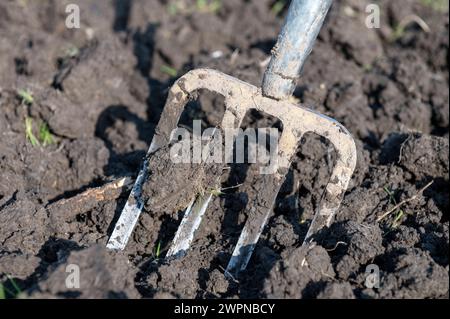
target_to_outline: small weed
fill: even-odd
[[[222,4],[221,0],[214,0],[210,1],[206,0],[197,0],[196,3],[196,7],[198,11],[202,12],[217,13],[220,9],[222,5]]]
[[[393,223],[391,224],[391,228],[394,228],[401,224],[400,219],[405,215],[404,211],[399,208],[407,203],[417,199],[418,197],[422,195],[424,191],[430,187],[434,182],[435,181],[430,181],[430,182],[420,189],[417,193],[410,197],[401,201],[401,202],[397,204],[392,192],[391,192],[385,185],[384,190],[389,196],[390,202],[395,206],[377,218],[377,222],[381,221],[386,217],[393,213],[395,214],[395,217]]]
[[[21,290],[13,279],[8,275],[7,276],[7,277],[10,282],[16,291],[17,294],[16,295],[22,294],[21,293],[22,291]]]
[[[392,228],[396,228],[397,227],[401,224],[401,220],[402,218],[405,214],[403,210],[401,209],[400,209],[395,213],[395,217],[390,227]],[[395,205],[397,205],[397,201],[396,200],[393,192],[386,186],[382,189],[388,194],[390,204]]]
[[[54,139],[53,136],[50,131],[47,124],[44,122],[42,122],[39,127],[39,138],[42,143],[44,147],[50,145],[54,143]]]
[[[185,15],[189,15],[195,12],[210,13],[217,13],[221,9],[222,5],[222,0],[196,0],[195,5],[189,5],[183,0],[179,0],[171,2],[167,5],[167,10],[170,15],[174,16],[178,14]]]
[[[219,196],[225,194],[223,193],[221,188],[215,188],[217,189],[213,189],[209,192],[214,196]]]
[[[401,219],[405,214],[403,210],[399,210],[397,213],[397,214],[394,219],[394,220],[391,225],[392,228],[397,228],[401,223]]]
[[[238,184],[238,185],[222,188],[219,187],[215,189],[210,190],[210,193],[214,196],[218,196],[226,194],[226,193],[222,192],[225,190],[235,189],[238,188],[244,184]]]
[[[14,280],[10,276],[6,275],[7,278],[13,287],[15,291],[15,293],[7,289],[4,285],[0,283],[0,300],[5,299],[6,299],[6,294],[7,294],[13,298],[15,298],[19,297],[22,293],[21,289],[19,287]]]
[[[394,29],[391,35],[389,40],[392,42],[394,42],[402,37],[405,33],[405,27],[403,25],[399,24]]]
[[[274,15],[279,15],[283,10],[286,7],[287,3],[285,0],[277,0],[273,5],[271,9],[272,13],[276,14]]]
[[[371,64],[363,64],[363,70],[366,72],[371,72],[373,69],[373,65]]]
[[[21,89],[17,91],[18,96],[21,98],[22,103],[30,105],[34,102],[34,99],[32,94],[29,90],[23,89]]]
[[[388,195],[389,197],[390,203],[395,204],[397,204],[395,199],[394,194],[386,185],[383,189]]]
[[[163,73],[167,74],[172,77],[176,77],[178,75],[178,71],[175,69],[171,67],[166,65],[162,65],[160,69]]]
[[[26,117],[25,120],[25,130],[26,138],[35,148],[35,146],[39,146],[40,144],[39,140],[36,137],[33,132],[33,128],[32,119],[28,117]]]
[[[31,143],[33,147],[40,146],[42,146],[41,145],[45,147],[49,145],[54,144],[54,138],[49,129],[47,124],[45,122],[41,122],[39,126],[38,135],[38,137],[35,136],[33,132],[33,121],[31,118],[27,117],[25,119],[25,131],[26,139]]]
[[[159,259],[161,251],[161,242],[158,242],[156,249],[155,256],[156,259]]]

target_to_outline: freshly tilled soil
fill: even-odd
[[[196,67],[213,68],[259,86],[285,12],[278,15],[271,9],[274,1],[225,0],[217,12],[195,9],[195,1],[188,0],[173,13],[169,7],[178,1],[107,1],[79,0],[83,28],[70,30],[64,27],[66,1],[19,2],[10,0],[0,3],[0,202],[0,283],[14,292],[10,277],[20,286],[23,295],[33,298],[220,298],[448,298],[449,199],[448,14],[415,0],[377,1],[381,9],[381,29],[369,29],[364,26],[366,0],[335,1],[293,96],[302,104],[339,120],[354,136],[358,152],[358,165],[333,226],[320,232],[316,247],[300,247],[334,163],[333,149],[327,142],[311,133],[302,140],[272,214],[246,271],[236,278],[225,279],[224,270],[247,217],[245,212],[270,188],[257,182],[257,165],[234,165],[221,171],[222,187],[232,187],[213,199],[186,257],[169,261],[163,259],[183,214],[177,210],[145,208],[125,252],[110,252],[104,247],[128,196],[127,190],[112,200],[81,202],[75,206],[56,205],[63,200],[122,176],[135,177],[148,148],[171,85],[178,76]],[[202,92],[182,116],[184,123],[199,118],[208,126],[216,125],[224,108],[222,99]],[[159,183],[150,177],[144,191],[150,199],[156,193],[164,195],[194,177],[190,168],[177,170]],[[41,123],[47,124],[55,142],[49,145],[33,146],[25,135],[25,118],[30,118],[36,137]],[[250,111],[242,127],[281,126],[275,118]],[[80,267],[80,290],[68,289],[65,283],[69,264]],[[380,269],[380,288],[366,288],[366,266],[374,264]],[[399,34],[398,25],[411,14],[424,20],[430,33],[412,21]],[[33,96],[32,104],[22,100],[17,92],[27,89]],[[403,205],[380,221],[379,217],[402,201]],[[430,181],[432,185],[419,193]]]

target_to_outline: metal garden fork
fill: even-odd
[[[328,139],[335,148],[336,160],[331,176],[305,238],[303,245],[311,244],[314,239],[313,235],[325,226],[330,226],[347,188],[356,164],[356,149],[354,141],[349,132],[335,120],[289,101],[304,63],[310,52],[333,0],[292,0],[285,23],[273,50],[269,65],[265,73],[261,89],[215,70],[205,69],[197,69],[189,72],[176,81],[170,90],[166,104],[148,152],[151,154],[161,147],[170,143],[171,131],[176,128],[182,112],[193,93],[201,89],[205,89],[223,96],[225,100],[225,113],[220,127],[224,129],[239,128],[248,110],[253,109],[267,113],[279,119],[283,124],[283,130],[278,142],[278,165],[274,174],[260,175],[256,181],[273,188],[268,190],[264,198],[256,197],[246,212],[247,220],[226,270],[226,274],[233,276],[246,268],[257,242],[272,211],[278,193],[303,134],[313,132]],[[141,195],[142,185],[148,175],[145,161],[127,201],[106,247],[113,249],[124,249],[138,219],[144,204]],[[199,194],[188,207],[166,256],[173,258],[182,255],[188,250],[213,194]]]

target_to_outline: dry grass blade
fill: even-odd
[[[397,204],[392,208],[377,218],[377,222],[379,222],[394,212],[402,206],[407,203],[414,200],[419,196],[428,188],[433,184],[433,181],[431,181],[416,193],[416,194],[409,198],[402,201]]]
[[[409,15],[405,17],[400,21],[399,26],[400,28],[405,29],[411,22],[415,22],[424,32],[428,33],[431,31],[430,28],[426,22],[420,17],[416,15]]]

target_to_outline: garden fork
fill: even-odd
[[[256,182],[271,188],[265,191],[266,197],[257,196],[246,212],[247,220],[226,270],[226,275],[234,276],[246,268],[258,240],[271,213],[278,193],[288,171],[292,157],[296,152],[303,134],[313,132],[328,139],[335,148],[336,160],[331,176],[305,238],[303,244],[308,245],[314,241],[314,236],[322,227],[330,225],[339,207],[356,165],[356,150],[354,141],[349,132],[335,120],[304,107],[293,104],[289,99],[293,92],[305,61],[311,50],[331,4],[332,0],[293,0],[290,5],[286,20],[276,44],[272,51],[272,56],[264,77],[261,89],[215,70],[205,69],[197,69],[189,72],[176,81],[169,91],[168,98],[149,150],[150,154],[171,141],[171,133],[176,127],[184,107],[196,91],[204,89],[223,96],[225,100],[225,111],[221,125],[221,129],[235,129],[240,127],[246,113],[252,109],[267,113],[279,119],[284,126],[278,142],[278,160],[274,174],[261,174]],[[144,204],[141,194],[142,185],[148,175],[145,161],[121,215],[106,246],[112,249],[124,249],[135,226]],[[174,258],[183,255],[188,250],[212,196],[210,193],[198,195],[188,207],[166,256]]]

